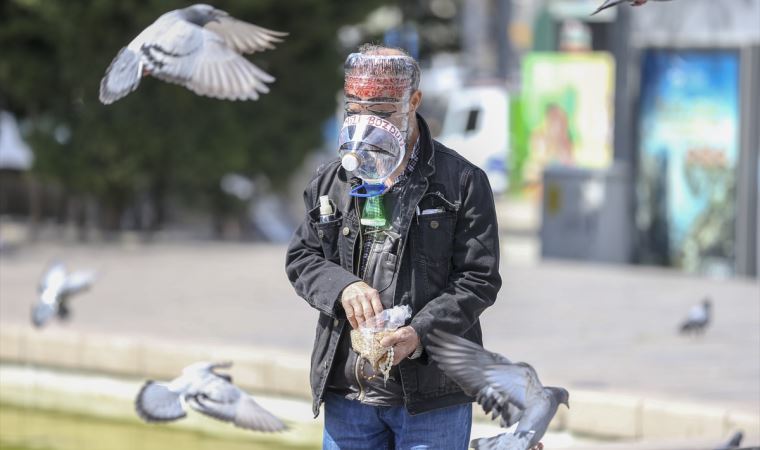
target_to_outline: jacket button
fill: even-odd
[[[318,230],[318,235],[319,239],[323,239],[324,237],[324,231],[322,230]]]
[[[339,325],[339,319],[334,319],[334,320],[333,324],[335,328],[336,327]]]
[[[342,233],[344,236],[348,236],[350,233],[350,228],[346,226],[342,229]]]
[[[439,226],[439,222],[435,220],[434,220],[430,222],[430,227],[433,229],[437,229]]]

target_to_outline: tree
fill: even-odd
[[[183,88],[146,77],[137,91],[107,107],[98,102],[99,81],[116,52],[162,13],[188,4],[175,0],[10,0],[0,4],[0,106],[16,113],[31,130],[29,139],[36,153],[35,174],[44,181],[58,183],[68,192],[93,194],[100,206],[102,226],[107,229],[118,229],[124,209],[139,195],[148,195],[157,207],[157,225],[162,224],[165,201],[169,196],[182,198],[195,207],[210,207],[223,174],[231,171],[267,176],[275,188],[282,187],[310,151],[320,145],[322,122],[335,111],[335,94],[342,82],[341,64],[344,56],[339,54],[336,38],[337,27],[360,20],[380,1],[357,2],[346,8],[345,2],[320,0],[278,1],[219,1],[214,4],[236,17],[275,30],[290,31],[290,36],[275,50],[253,55],[252,61],[277,78],[270,91],[257,102],[228,102],[200,97]]]

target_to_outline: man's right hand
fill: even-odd
[[[378,292],[373,288],[364,282],[360,281],[349,285],[344,289],[341,295],[341,304],[345,312],[347,319],[353,328],[356,329],[364,322],[383,311],[383,307]]]

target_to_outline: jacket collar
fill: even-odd
[[[421,176],[427,178],[435,173],[435,152],[434,143],[427,124],[426,122],[418,112],[416,116],[420,134],[420,149],[421,153],[420,158],[419,169]]]

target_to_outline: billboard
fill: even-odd
[[[733,274],[735,255],[735,230],[737,173],[736,166],[739,155],[739,53],[731,50],[700,51],[648,50],[643,55],[640,99],[638,180],[637,185],[637,226],[641,234],[642,262],[672,265],[690,272],[725,274]]]
[[[512,157],[512,176],[518,185],[526,186],[539,185],[544,167],[554,164],[593,169],[605,169],[612,163],[612,153],[614,85],[614,62],[612,56],[605,52],[567,53],[535,52],[527,55],[523,60],[522,91],[519,100],[512,105],[513,116],[511,126],[514,135]]]

